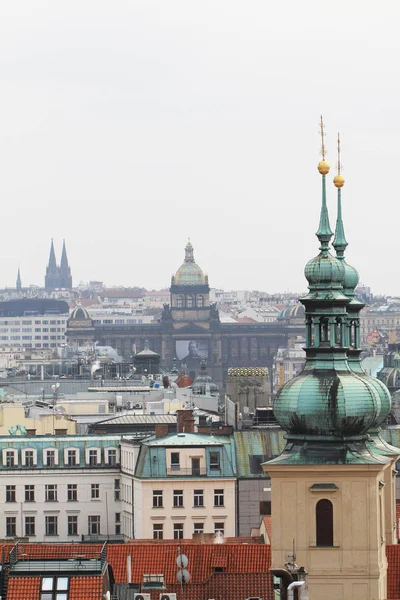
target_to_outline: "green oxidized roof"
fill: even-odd
[[[185,258],[183,263],[176,273],[173,282],[176,285],[203,285],[207,283],[205,275],[199,266],[195,263],[194,259],[193,246],[189,241],[185,249]]]
[[[251,457],[263,457],[262,462],[277,456],[284,450],[286,442],[284,435],[284,431],[280,429],[269,429],[265,430],[234,431],[234,437],[237,471],[237,477],[252,478],[265,476],[264,472],[254,473],[252,466],[252,461]]]

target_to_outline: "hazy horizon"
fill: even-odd
[[[396,281],[398,257],[395,158],[398,153],[400,91],[396,77],[400,41],[397,30],[400,5],[392,0],[382,4],[341,0],[328,7],[311,0],[306,3],[290,0],[279,3],[202,0],[135,1],[75,0],[65,3],[4,0],[0,6],[0,79],[2,106],[0,114],[0,189],[3,225],[0,246],[0,287],[14,287],[19,265],[24,286],[43,283],[52,236],[59,262],[64,237],[74,283],[98,279],[108,284],[161,289],[169,286],[171,276],[183,261],[185,243],[190,236],[197,261],[215,288],[260,290],[270,293],[307,289],[303,273],[306,262],[318,253],[317,230],[321,193],[318,121],[322,111],[326,127],[328,156],[332,169],[328,179],[328,202],[332,230],[336,219],[336,191],[331,181],[335,173],[337,130],[341,132],[344,177],[343,208],[349,262],[360,271],[360,280],[376,294],[400,295],[400,284]]]

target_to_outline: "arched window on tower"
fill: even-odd
[[[177,298],[177,306],[178,308],[182,308],[183,306],[183,298],[180,294]]]
[[[197,307],[199,308],[203,308],[204,304],[204,299],[202,295],[198,295],[197,298]]]
[[[186,298],[186,305],[188,308],[192,308],[193,306],[193,296],[189,295]]]
[[[333,547],[333,507],[332,502],[326,499],[320,499],[316,506],[316,546],[322,546]]]

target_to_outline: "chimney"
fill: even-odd
[[[177,433],[194,433],[194,423],[193,410],[189,409],[182,409],[177,411]]]
[[[159,438],[167,436],[169,432],[168,424],[156,424],[155,429],[155,434],[156,438]]]

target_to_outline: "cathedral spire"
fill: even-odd
[[[54,247],[53,238],[51,240],[51,246],[50,251],[49,262],[48,264],[49,268],[56,268],[56,260]]]
[[[72,281],[71,270],[69,266],[67,256],[65,238],[63,241],[62,253],[59,271],[60,277],[60,287],[68,289],[72,289]]]
[[[68,269],[68,260],[67,256],[66,249],[65,239],[63,239],[63,245],[62,250],[61,261],[60,265],[61,269]]]
[[[341,189],[345,182],[343,175],[341,173],[341,155],[340,136],[338,132],[337,146],[338,156],[338,170],[337,174],[334,178],[334,184],[338,190],[337,209],[337,220],[334,240],[332,244],[336,252],[338,258],[343,257],[346,248],[348,244],[345,237],[342,215],[341,194]]]
[[[21,290],[22,286],[20,272],[20,268],[18,267],[17,277],[16,284],[16,289],[19,293]]]

